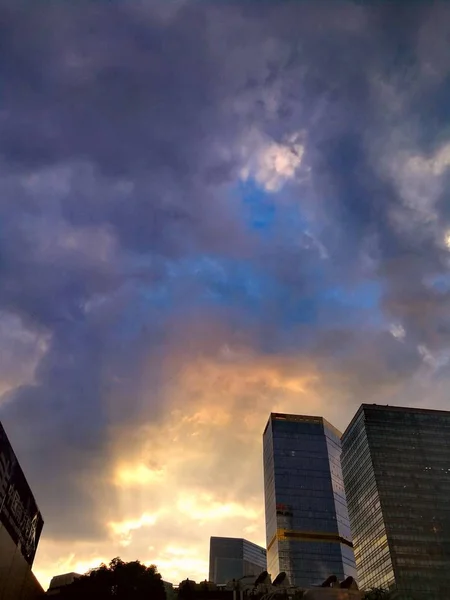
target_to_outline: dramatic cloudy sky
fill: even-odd
[[[34,569],[44,586],[54,573],[80,571],[116,556],[156,563],[167,580],[206,577],[209,535],[237,535],[264,543],[261,435],[270,410],[322,415],[343,429],[362,401],[450,408],[450,37],[450,4],[405,3],[161,0],[47,2],[0,0],[0,415],[46,520]]]

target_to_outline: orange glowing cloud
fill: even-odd
[[[313,365],[299,358],[295,360],[261,356],[242,349],[231,357],[230,353],[216,357],[176,355],[166,365],[170,383],[165,390],[166,411],[155,422],[144,412],[141,425],[132,431],[113,431],[111,444],[110,491],[111,503],[101,509],[108,536],[90,543],[67,544],[66,552],[62,543],[43,538],[37,561],[37,573],[45,583],[52,575],[65,570],[84,571],[86,565],[93,567],[100,556],[108,560],[117,554],[126,559],[138,558],[144,562],[157,564],[165,578],[176,583],[185,576],[203,580],[207,575],[208,544],[210,535],[226,535],[247,536],[259,543],[264,543],[264,531],[261,454],[261,434],[269,413],[273,410],[290,410],[319,413],[323,408],[317,389],[319,377]]]

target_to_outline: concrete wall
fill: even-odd
[[[44,593],[19,549],[16,546],[3,525],[0,524],[0,600],[35,600],[43,597]]]

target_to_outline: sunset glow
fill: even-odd
[[[208,576],[209,536],[241,536],[265,547],[262,435],[271,411],[321,416],[343,431],[362,402],[450,409],[450,235],[448,94],[450,82],[450,3],[404,3],[331,2],[325,11],[316,2],[153,0],[122,2],[19,2],[0,0],[4,37],[1,104],[0,217],[0,418],[35,496],[45,522],[33,569],[45,588],[53,575],[74,571],[81,573],[115,557],[157,565],[164,579],[177,584],[185,577],[202,581]]]

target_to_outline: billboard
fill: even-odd
[[[0,422],[0,521],[20,550],[27,562],[32,565],[43,526],[43,520],[32,493],[3,428]]]

